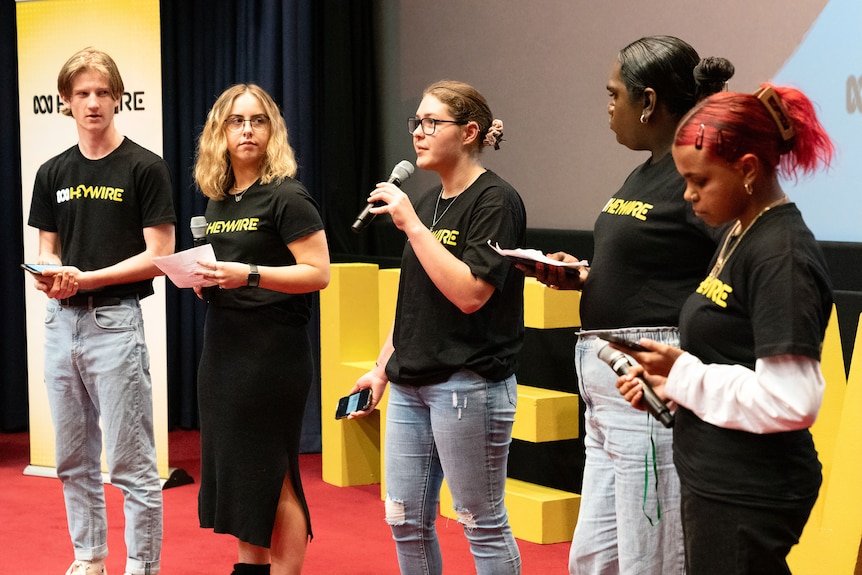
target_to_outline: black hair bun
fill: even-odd
[[[699,100],[715,93],[722,91],[728,81],[735,74],[735,69],[733,65],[729,60],[719,57],[708,57],[701,60],[695,67],[693,72],[696,85],[697,99]]]

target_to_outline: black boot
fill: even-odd
[[[252,564],[238,563],[234,565],[234,569],[232,575],[270,575],[270,564]]]

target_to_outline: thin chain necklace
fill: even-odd
[[[441,188],[440,194],[439,194],[435,204],[435,208],[434,215],[432,220],[432,224],[429,231],[434,232],[436,226],[446,213],[452,205],[453,205],[460,195],[461,194],[456,195],[452,200],[445,208],[438,218],[437,214],[438,210],[440,201],[442,197],[443,189]]]
[[[245,188],[241,189],[236,186],[232,187],[237,193],[232,195],[237,203],[241,201],[242,200],[245,193],[251,186],[252,185],[250,185]]]
[[[462,190],[461,192],[455,195],[450,203],[445,208],[438,218],[437,214],[440,201],[445,190],[442,186],[435,204],[435,209],[434,214],[430,228],[430,232],[434,232],[436,226],[445,215],[448,210],[463,193],[472,186],[481,175],[487,171],[485,169],[481,169],[469,182]]]
[[[760,217],[775,206],[785,203],[788,199],[786,194],[779,199],[768,205],[760,211],[746,228],[740,232],[741,224],[738,219],[726,237],[714,266],[709,275],[712,278],[717,278],[727,261],[735,251],[745,235],[753,226]],[[737,238],[733,245],[728,249],[730,242],[735,236]]]

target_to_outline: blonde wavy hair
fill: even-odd
[[[259,168],[259,179],[263,185],[274,181],[279,183],[285,179],[294,177],[297,171],[297,165],[294,152],[289,143],[287,128],[278,106],[265,90],[254,84],[237,84],[224,91],[216,101],[208,114],[206,122],[197,145],[194,178],[201,191],[206,197],[216,200],[224,200],[227,196],[226,191],[235,183],[228,150],[224,124],[231,111],[235,99],[244,94],[249,93],[259,101],[270,121],[270,135],[267,147]]]

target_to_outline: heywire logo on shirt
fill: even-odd
[[[696,293],[703,295],[721,308],[726,308],[728,296],[733,290],[731,286],[714,277],[710,276],[703,280],[697,289]]]
[[[448,230],[442,229],[440,230],[433,230],[432,233],[437,240],[442,244],[452,246],[457,246],[457,239],[460,232],[456,230]]]
[[[91,186],[80,184],[77,186],[65,188],[56,191],[56,199],[58,204],[73,200],[83,199],[104,200],[118,202],[123,202],[123,197],[124,189],[107,186]]]
[[[616,198],[611,198],[603,207],[602,212],[615,215],[630,216],[643,221],[646,221],[648,213],[655,205],[635,200],[624,200]]]
[[[211,234],[225,233],[239,231],[257,231],[260,218],[255,217],[253,218],[241,218],[233,220],[221,221],[216,221],[208,223],[206,233]]]

